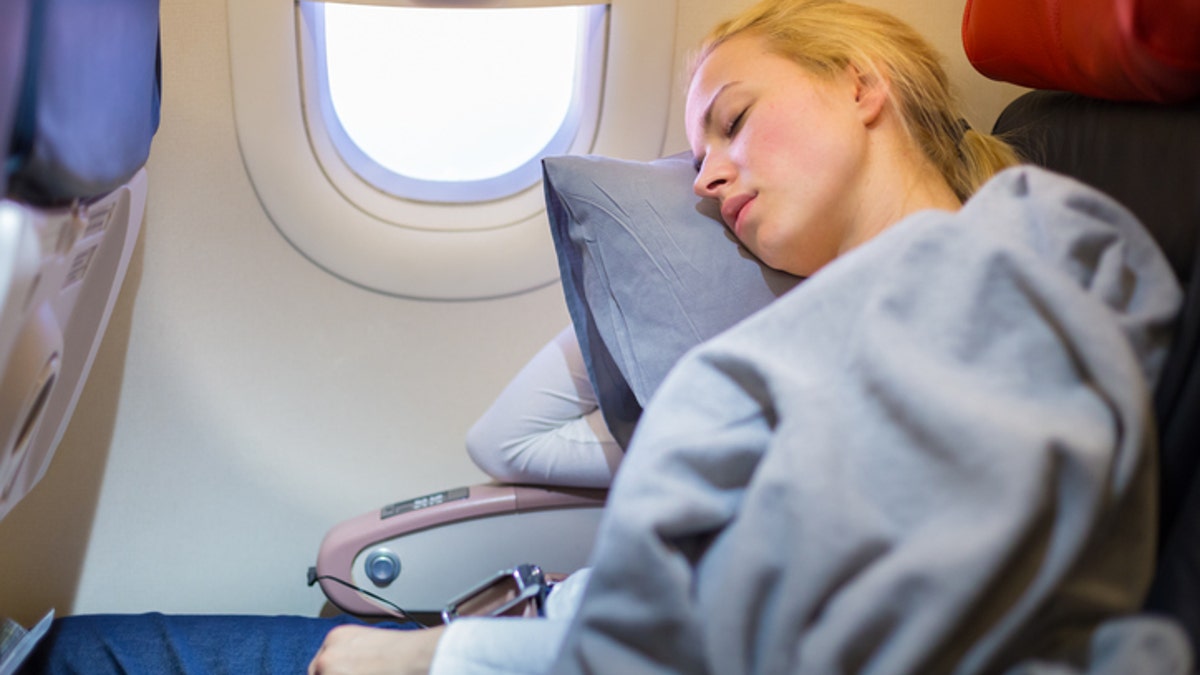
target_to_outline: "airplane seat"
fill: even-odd
[[[0,519],[7,515],[44,475],[80,394],[125,275],[141,223],[146,193],[145,165],[158,124],[161,93],[157,0],[10,0],[0,5],[0,128],[5,150],[0,199]]]
[[[1160,559],[1148,607],[1178,616],[1187,627],[1200,654],[1200,394],[1200,159],[1200,100],[1172,105],[1106,101],[1064,92],[1038,90],[1026,94],[1008,107],[997,123],[997,130],[1006,134],[1033,162],[1078,178],[1112,195],[1137,215],[1161,246],[1185,290],[1185,301],[1172,348],[1155,392],[1155,410],[1159,434],[1160,510],[1159,517]]]
[[[963,37],[968,57],[980,72],[992,78],[1034,88],[1007,106],[993,128],[1013,143],[1027,160],[1079,179],[1107,193],[1137,215],[1162,248],[1186,293],[1172,348],[1157,386],[1154,403],[1159,435],[1160,510],[1159,519],[1159,558],[1146,609],[1175,616],[1189,633],[1197,654],[1200,649],[1200,208],[1200,5],[1185,0],[1157,3],[1113,2],[1114,13],[1096,10],[1092,3],[1037,0],[972,0],[964,14]],[[1026,48],[1033,44],[1057,48]]]

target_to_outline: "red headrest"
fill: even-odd
[[[962,29],[965,51],[972,64],[987,77],[1039,89],[1063,90],[1103,99],[1179,102],[1200,96],[1200,0],[967,0]]]

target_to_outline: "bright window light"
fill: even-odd
[[[350,140],[373,161],[396,174],[421,181],[479,181],[506,174],[534,160],[560,132],[570,112],[576,91],[581,36],[587,16],[587,7],[479,9],[442,9],[327,3],[324,7],[324,49],[330,99],[337,118]]]

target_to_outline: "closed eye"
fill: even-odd
[[[748,111],[748,108],[741,111],[727,126],[725,130],[725,137],[731,137],[736,134],[745,118]]]

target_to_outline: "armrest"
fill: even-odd
[[[316,566],[312,572],[316,577],[332,576],[378,594],[408,611],[437,613],[449,600],[484,577],[522,563],[535,563],[550,572],[571,572],[586,564],[607,491],[497,484],[482,484],[443,491],[387,505],[338,524],[327,533],[320,547]],[[332,604],[349,613],[369,616],[388,615],[388,610],[374,599],[326,579],[320,579],[321,588]]]

